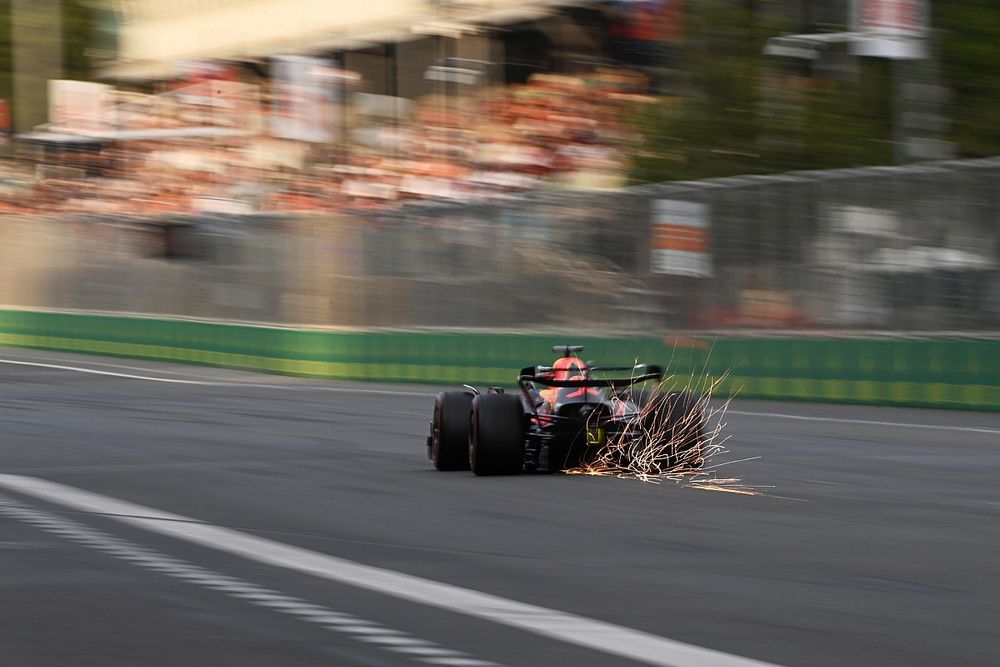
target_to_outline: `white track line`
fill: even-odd
[[[37,478],[0,474],[0,487],[80,511],[98,513],[112,519],[153,532],[240,556],[261,563],[292,570],[414,602],[490,621],[593,650],[663,667],[774,667],[768,663],[684,643],[617,625],[388,570],[362,564],[201,522],[197,520]],[[473,664],[468,662],[446,662],[443,657],[437,664]]]
[[[76,372],[90,374],[123,378],[162,382],[174,384],[203,385],[213,385],[218,384],[214,382],[168,378],[160,378],[130,374],[113,372],[87,368],[46,363],[11,360],[0,360],[0,363],[12,365],[28,366]]]
[[[945,425],[933,425],[914,423],[893,422],[842,418],[806,416],[777,413],[768,413],[752,412],[729,409],[725,412],[728,416],[732,414],[739,415],[806,421],[841,423],[871,425],[902,428],[912,428],[932,430],[945,430],[995,434],[1000,434],[1000,430],[981,427],[969,427]]]
[[[172,378],[167,378],[107,371],[83,367],[4,359],[0,359],[0,364],[4,364],[37,367],[128,379],[177,384],[219,387],[233,387],[273,389],[291,391],[320,391],[361,394],[426,397],[432,397],[433,393],[396,390],[385,390],[358,388],[319,386],[301,386],[219,381],[195,380]],[[153,371],[149,369],[136,369]],[[123,368],[127,366],[118,366]]]
[[[75,359],[69,360],[75,363],[86,364],[87,367],[121,368],[135,372],[137,371],[153,373],[161,373],[169,375],[185,376],[191,378],[199,378],[204,379],[212,377],[208,375],[191,372],[191,368],[197,368],[185,364],[180,367],[186,370],[169,370],[161,368],[151,368],[127,364],[103,362],[96,361],[89,359]],[[64,363],[68,360],[63,357],[39,356],[31,356],[31,362],[53,362]],[[23,361],[23,359],[18,359],[18,361]],[[210,369],[214,367],[205,367]]]
[[[299,618],[304,621],[347,635],[358,641],[376,644],[380,649],[412,657],[419,662],[437,665],[463,665],[487,667],[502,667],[496,663],[480,660],[471,656],[372,622],[310,603],[304,600],[266,589],[136,545],[101,531],[0,496],[0,515],[20,520],[57,535],[142,567],[245,600],[252,604]],[[379,641],[374,641],[369,635],[379,635]]]
[[[374,389],[312,385],[279,385],[256,383],[176,379],[114,372],[74,366],[4,359],[0,359],[0,364],[7,364],[38,367],[129,379],[168,383],[218,387],[233,387],[282,390],[289,391],[319,391],[343,393],[394,396],[433,397],[434,393],[414,391]],[[859,424],[880,426],[934,430],[958,431],[993,434],[1000,434],[1000,430],[983,427],[969,427],[852,419],[755,412],[727,409],[727,414],[806,421]],[[121,368],[130,368],[122,364]]]

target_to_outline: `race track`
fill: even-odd
[[[418,385],[351,385],[188,366],[0,348],[0,652],[2,665],[95,667],[188,665],[401,666],[665,665],[750,667],[754,665],[995,665],[1000,658],[1000,414],[736,401],[726,417],[730,465],[718,469],[762,496],[596,477],[539,475],[493,478],[433,471],[423,445],[436,388]]]

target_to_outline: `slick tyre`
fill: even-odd
[[[469,470],[468,444],[471,408],[473,394],[465,392],[453,391],[439,393],[436,397],[432,424],[430,457],[436,469],[442,471]]]
[[[673,446],[673,450],[668,458],[669,466],[674,467],[700,469],[704,463],[702,447],[705,438],[706,422],[703,409],[704,401],[699,394],[692,392],[675,392],[667,395],[666,399],[669,406],[669,420]]]
[[[517,474],[523,472],[524,456],[524,410],[519,396],[507,394],[484,394],[475,397],[472,402],[471,422],[468,443],[469,462],[473,473],[479,476]]]

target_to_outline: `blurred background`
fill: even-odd
[[[1000,329],[1000,57],[1000,7],[989,0],[372,0],[362,3],[288,0],[5,0],[0,1],[0,302],[9,307],[136,313],[314,326],[526,328],[572,326],[599,331],[734,330],[983,332]]]

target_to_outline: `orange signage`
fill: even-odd
[[[673,274],[697,277],[711,277],[713,273],[710,250],[709,233],[709,207],[703,203],[664,199],[652,201],[651,259],[650,266],[653,273]]]

